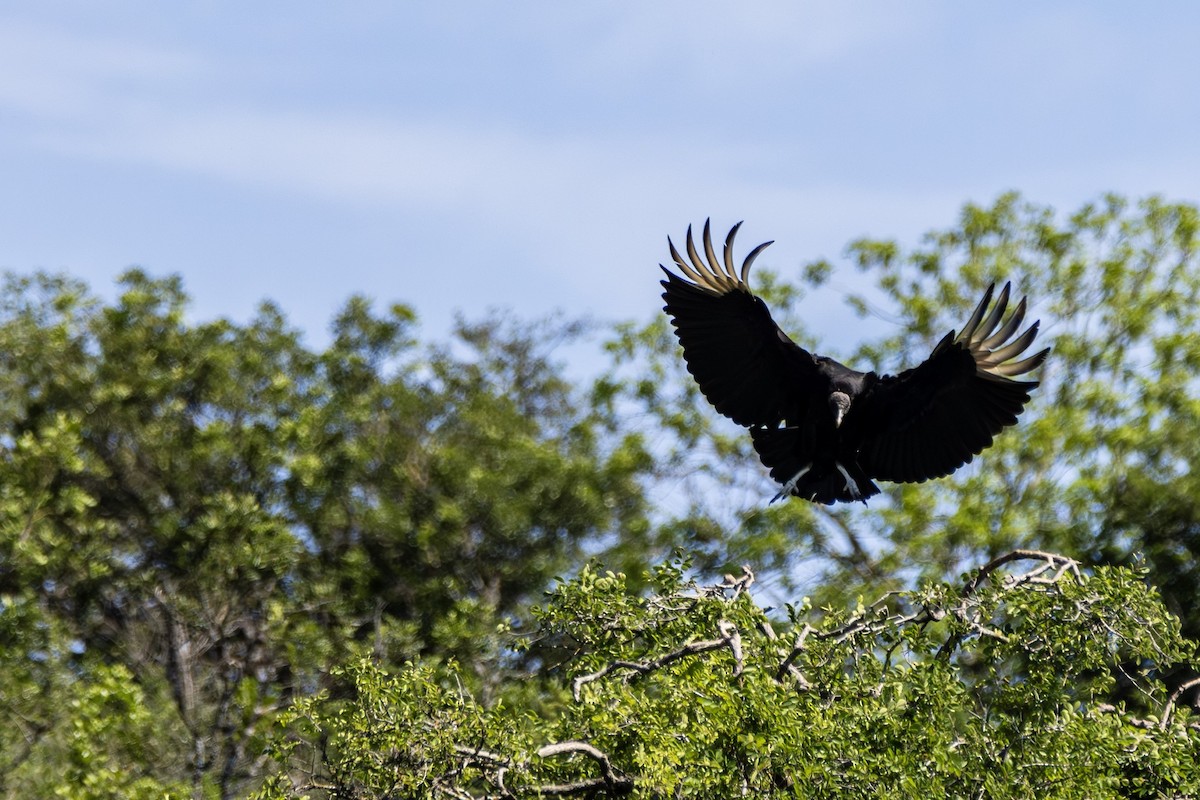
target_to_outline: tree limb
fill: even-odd
[[[1025,575],[1026,580],[1032,580],[1046,570],[1052,567],[1058,568],[1053,577],[1046,582],[1057,582],[1066,571],[1070,570],[1078,582],[1081,578],[1077,561],[1060,555],[1044,551],[1021,549],[1016,549],[994,559],[978,569],[973,577],[964,587],[962,595],[964,599],[974,593],[985,578],[1000,567],[1011,562],[1021,560],[1041,560],[1047,563]]]
[[[632,778],[618,773],[613,769],[611,762],[607,755],[594,746],[582,741],[567,741],[543,746],[535,753],[538,757],[543,758],[572,753],[581,753],[595,760],[601,769],[602,778],[562,784],[540,786],[535,790],[538,794],[563,795],[579,794],[601,788],[606,788],[615,796],[628,794],[632,791],[634,783]]]
[[[641,675],[648,674],[685,657],[725,647],[729,647],[735,659],[734,677],[740,675],[744,667],[741,638],[736,626],[722,619],[717,625],[721,634],[720,638],[687,643],[676,650],[652,660],[644,662],[624,660],[616,660],[596,672],[578,676],[572,682],[572,693],[575,700],[580,702],[582,686],[603,678],[619,670],[627,670],[633,673],[625,678],[627,682]]]
[[[1189,690],[1200,686],[1200,677],[1196,677],[1179,686],[1170,696],[1164,707],[1159,726],[1161,729],[1165,729],[1169,723],[1175,707],[1180,697]]]

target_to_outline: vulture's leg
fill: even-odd
[[[812,465],[809,464],[797,472],[780,490],[769,502],[773,503],[789,496],[795,488],[801,478],[810,471]]]
[[[843,476],[852,498],[856,500],[861,499],[862,495],[860,490],[857,484],[842,464],[835,462],[836,468]]]

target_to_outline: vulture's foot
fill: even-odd
[[[793,491],[801,478],[810,471],[812,465],[810,464],[801,469],[786,482],[770,502],[774,503],[789,496]]]
[[[863,500],[862,493],[858,485],[841,463],[836,463],[836,467],[845,479],[847,488],[853,500]]]

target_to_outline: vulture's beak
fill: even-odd
[[[845,415],[849,409],[851,404],[851,399],[845,392],[835,391],[829,397],[829,403],[834,416],[835,426],[839,428]]]

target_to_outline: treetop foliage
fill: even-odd
[[[391,674],[369,659],[349,667],[357,692],[348,704],[317,695],[294,706],[284,722],[302,733],[271,752],[294,776],[278,773],[259,798],[401,796],[518,798],[555,796],[708,797],[964,796],[1081,798],[1191,796],[1200,789],[1200,723],[1162,683],[1156,667],[1195,652],[1179,635],[1178,625],[1130,569],[1102,568],[1085,575],[1071,559],[1035,551],[1014,551],[978,569],[962,582],[930,584],[847,610],[792,608],[781,632],[751,596],[752,571],[703,588],[688,579],[687,562],[669,562],[653,573],[651,594],[632,593],[624,575],[589,568],[557,588],[537,611],[539,633],[566,654],[557,668],[561,705],[548,721],[515,704],[481,705],[462,689],[459,667],[410,665]],[[1154,713],[1140,718],[1107,702],[1118,670]]]

